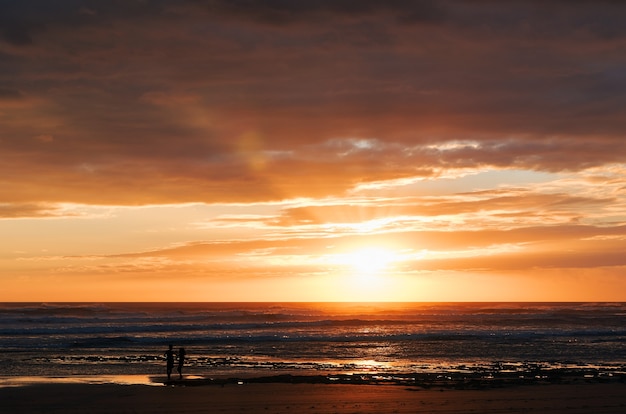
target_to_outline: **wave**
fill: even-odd
[[[172,341],[181,344],[210,348],[215,345],[228,346],[239,346],[243,344],[258,345],[299,344],[306,347],[318,344],[345,344],[357,346],[376,347],[396,346],[404,348],[408,346],[455,347],[461,352],[469,348],[479,346],[506,346],[511,348],[533,344],[540,346],[559,346],[576,347],[606,344],[614,344],[624,352],[621,345],[626,339],[626,330],[616,331],[530,332],[502,332],[496,333],[485,331],[410,333],[380,333],[376,334],[349,332],[344,333],[328,332],[243,332],[215,334],[203,331],[194,332],[184,331],[154,331],[149,334],[121,333],[117,331],[99,332],[81,332],[70,335],[65,333],[45,336],[32,334],[25,338],[18,335],[4,335],[0,336],[4,348],[20,349],[69,348],[117,348],[122,349],[130,347],[149,348],[156,346],[164,346]]]
[[[575,362],[582,364],[617,362],[626,365],[626,303],[519,304],[515,303],[449,304],[242,304],[76,303],[0,303],[0,344],[3,350],[0,366],[5,374],[52,373],[117,372],[162,372],[162,354],[169,343],[187,347],[190,363],[246,369],[272,369],[297,361],[298,370],[324,366],[331,367],[341,359],[344,369],[351,370],[351,363],[368,365],[371,361],[388,366],[421,366],[427,363],[449,365],[482,361],[508,361],[513,364],[531,361]]]
[[[161,344],[172,339],[191,344],[290,343],[347,343],[351,342],[400,343],[413,341],[435,343],[481,341],[485,343],[512,343],[580,341],[602,343],[616,342],[626,338],[626,303],[563,304],[417,304],[375,305],[333,304],[341,310],[334,314],[329,304],[172,304],[152,303],[144,304],[126,303],[108,304],[86,303],[81,304],[3,303],[0,307],[0,343],[16,348],[61,347],[105,347]]]

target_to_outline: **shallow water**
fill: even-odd
[[[40,384],[58,383],[69,384],[105,384],[136,385],[163,386],[163,384],[153,377],[145,375],[95,375],[83,376],[73,375],[71,376],[58,376],[54,377],[46,376],[0,376],[0,388],[9,387],[17,387]]]

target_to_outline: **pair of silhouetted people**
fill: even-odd
[[[173,345],[169,344],[169,349],[165,352],[167,369],[167,373],[168,381],[170,380],[172,371],[174,366],[174,354]],[[177,371],[179,374],[179,379],[182,379],[182,369],[184,364],[186,352],[184,348],[180,347],[178,353],[178,364]]]

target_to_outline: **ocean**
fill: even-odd
[[[125,375],[163,376],[165,372],[165,352],[169,344],[186,349],[184,375],[208,378],[255,377],[286,374],[299,375],[339,374],[348,375],[407,375],[413,373],[491,373],[504,371],[528,375],[539,369],[593,369],[595,373],[622,374],[626,371],[626,303],[1,303],[0,308],[0,377],[55,377]]]

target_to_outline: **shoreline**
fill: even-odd
[[[448,374],[343,374],[321,375],[302,375],[284,374],[264,376],[249,377],[213,378],[201,376],[163,381],[163,385],[176,386],[201,386],[235,384],[239,385],[248,384],[327,384],[409,386],[418,387],[424,389],[436,388],[443,389],[478,389],[501,388],[514,386],[551,385],[566,385],[588,383],[596,383],[600,384],[615,383],[626,384],[626,374],[618,375],[606,375],[575,373],[569,373],[565,374],[537,375],[533,377],[504,375],[494,376],[490,375],[486,376],[475,375],[471,376],[456,376]]]
[[[611,369],[594,367],[584,368],[544,368],[537,366],[535,370],[521,371],[496,370],[482,371],[469,370],[463,371],[407,372],[403,373],[382,371],[372,372],[335,373],[329,372],[320,373],[278,372],[267,375],[262,375],[250,373],[237,375],[219,375],[215,376],[191,374],[184,375],[182,380],[173,375],[170,381],[164,375],[144,374],[122,375],[105,374],[101,375],[37,376],[0,376],[0,388],[26,386],[40,384],[88,384],[95,385],[102,384],[192,387],[217,385],[272,384],[308,384],[327,385],[332,384],[410,386],[426,389],[434,388],[447,389],[482,389],[545,384],[566,385],[589,383],[617,383],[626,384],[626,371],[622,369]]]

